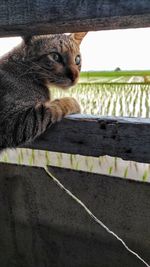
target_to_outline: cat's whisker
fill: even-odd
[[[18,78],[24,77],[25,75],[34,73],[35,72],[30,72],[31,68],[29,69],[28,70],[17,77]]]
[[[51,70],[48,70],[45,68],[34,62],[31,63],[36,66],[40,69],[42,69],[45,73],[45,70],[48,74],[50,71]]]
[[[28,73],[29,70],[34,70],[34,73],[38,74],[41,72],[37,72],[37,70],[34,69],[33,65],[37,66],[38,67],[38,71],[41,69],[45,72],[47,72],[47,74],[49,74],[48,70],[45,68],[44,68],[38,64],[32,61],[28,61],[29,64],[25,64],[24,62],[18,61],[17,62],[13,61],[12,63],[17,65],[21,65],[27,67],[28,67],[27,71],[20,76],[17,77],[22,77],[23,76],[27,73]]]
[[[27,67],[29,67],[29,64],[26,64],[22,61],[17,61],[16,63],[15,59],[12,63],[12,64],[21,65]],[[30,62],[29,60],[28,62]],[[11,63],[10,62],[10,64],[11,64]]]
[[[19,78],[23,77],[29,74],[31,75],[32,74],[40,76],[41,79],[46,79],[51,80],[48,74],[40,72],[34,71],[30,71],[30,69],[28,70],[24,73],[17,77]],[[50,81],[53,82],[53,81],[54,80]]]

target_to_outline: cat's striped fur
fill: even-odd
[[[79,47],[82,40],[86,33],[77,33],[68,35],[63,34],[33,37],[31,38],[25,38],[22,43],[7,55],[0,59],[0,150],[9,147],[16,147],[32,140],[45,131],[50,124],[60,120],[67,114],[80,112],[80,107],[76,100],[68,97],[51,101],[50,90],[52,85],[65,89],[77,83],[81,66],[80,50]]]

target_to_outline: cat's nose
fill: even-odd
[[[79,76],[79,71],[75,69],[71,68],[73,69],[68,69],[67,72],[67,76],[72,82],[73,84]]]

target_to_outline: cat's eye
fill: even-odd
[[[53,52],[50,54],[53,60],[57,62],[62,62],[62,58],[61,57],[58,53],[54,52]]]
[[[78,66],[81,62],[81,58],[80,55],[77,55],[75,59],[76,66],[77,64]]]

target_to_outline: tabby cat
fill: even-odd
[[[21,44],[6,55],[0,59],[0,150],[9,147],[15,147],[31,141],[45,131],[50,124],[60,120],[67,114],[80,112],[80,106],[74,98],[68,97],[51,101],[50,92],[49,88],[53,85],[65,89],[76,84],[78,80],[81,66],[80,44],[86,33],[76,33],[68,35],[63,34],[40,36],[34,36],[30,38],[24,38]]]

